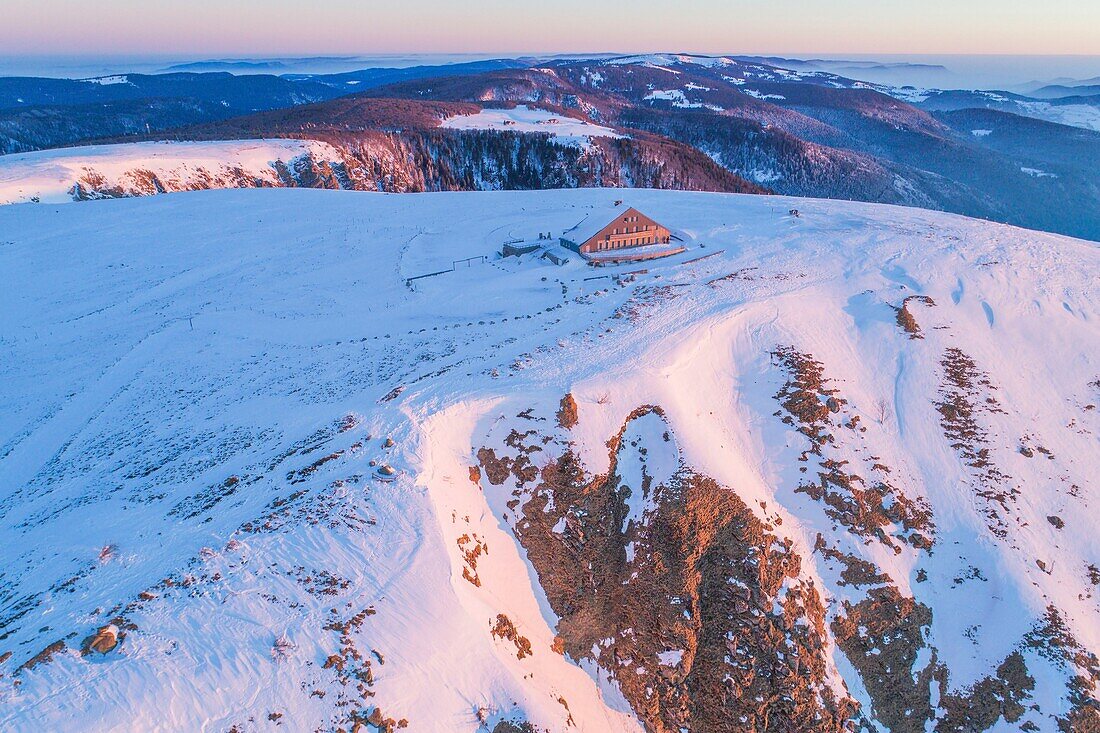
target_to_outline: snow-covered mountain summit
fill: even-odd
[[[5,156],[0,162],[0,204],[35,202],[58,203],[71,201],[134,195],[152,195],[175,191],[301,185],[302,171],[321,165],[326,166],[331,177],[331,166],[342,161],[341,152],[317,140],[248,140],[201,142],[167,142],[103,145]]]
[[[1091,243],[916,209],[783,198],[614,189],[406,195],[276,189],[211,191],[77,204],[0,206],[0,728],[7,730],[229,730],[592,731],[1089,730],[1098,724],[1100,543],[1094,530],[1100,465],[1100,251]],[[613,216],[618,198],[679,233],[688,251],[640,268],[493,256],[503,242]]]

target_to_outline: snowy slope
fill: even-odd
[[[906,87],[897,87],[866,85],[884,93],[928,110],[993,109],[1021,116],[1094,131],[1100,131],[1100,105],[1064,100],[1047,101],[1018,95],[986,90],[942,90]]]
[[[605,59],[598,63],[611,66],[638,65],[679,75],[677,68],[696,67],[726,71],[734,76],[724,76],[726,81],[739,86],[759,82],[788,83],[808,83],[830,87],[874,90],[924,109],[995,108],[1024,116],[1091,130],[1100,130],[1100,107],[1086,103],[1055,103],[1014,94],[1007,96],[1002,92],[982,90],[949,90],[885,84],[858,80],[856,76],[848,77],[821,70],[805,69],[797,70],[766,64],[754,63],[747,59],[676,54],[649,54]],[[784,100],[781,94],[766,94],[745,87],[744,92],[760,99]],[[666,95],[673,94],[678,90],[665,90],[657,93],[652,99],[678,99]],[[941,97],[963,100],[944,107]],[[677,106],[688,106],[681,97]]]
[[[1082,104],[1054,104],[1038,101],[1019,102],[1018,109],[1021,114],[1057,123],[1091,130],[1100,131],[1100,105]]]
[[[477,129],[522,132],[549,133],[558,143],[569,145],[586,146],[592,137],[622,138],[624,135],[608,128],[581,120],[554,114],[548,111],[523,105],[518,105],[511,109],[484,109],[474,115],[459,115],[443,120],[441,127],[462,130]]]
[[[0,156],[0,204],[38,200],[51,203],[72,200],[83,188],[89,190],[116,189],[127,192],[155,193],[162,189],[171,190],[202,189],[216,187],[277,185],[279,173],[275,163],[292,164],[297,159],[309,157],[315,160],[332,162],[341,160],[340,153],[323,142],[304,140],[238,140],[234,141],[140,143],[94,146]]]
[[[0,207],[0,523],[0,730],[53,730],[78,719],[82,730],[351,730],[358,719],[423,731],[513,730],[504,720],[554,731],[840,730],[849,718],[871,730],[1054,729],[1096,715],[1100,541],[1094,533],[1100,429],[1100,252],[1094,244],[921,210],[837,202],[676,192],[601,190],[406,195],[278,189],[200,192],[62,206]],[[615,281],[621,269],[492,256],[505,239],[566,230],[586,216],[611,217],[621,197],[683,235],[689,251]],[[125,635],[116,648],[81,654],[82,642],[108,623]]]

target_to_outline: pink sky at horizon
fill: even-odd
[[[918,3],[895,0],[785,0],[766,4],[755,0],[682,0],[678,3],[641,0],[632,3],[556,0],[537,3],[501,0],[461,3],[426,0],[392,2],[329,0],[308,5],[287,0],[240,0],[231,3],[197,0],[185,4],[158,0],[103,0],[97,4],[67,0],[0,0],[6,21],[0,25],[0,46],[6,54],[197,54],[500,53],[632,52],[681,50],[704,53],[1059,54],[1100,54],[1100,3],[1083,0],[1050,0],[1040,3],[1017,0],[928,0]]]

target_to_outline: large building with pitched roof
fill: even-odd
[[[574,229],[564,233],[560,239],[562,245],[579,253],[590,261],[636,261],[666,256],[684,251],[684,247],[674,244],[671,231],[631,206],[618,214],[609,222],[603,224],[601,219],[583,222]]]

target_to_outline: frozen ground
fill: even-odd
[[[1100,562],[1096,523],[1100,386],[1100,252],[1094,244],[916,209],[782,198],[615,189],[402,195],[268,189],[207,191],[138,199],[0,207],[0,655],[0,729],[7,730],[311,730],[350,729],[349,714],[377,707],[415,732],[472,731],[508,718],[559,731],[641,731],[643,727],[606,673],[553,652],[556,618],[505,516],[506,491],[470,479],[476,449],[530,408],[550,416],[567,391],[578,401],[575,449],[592,472],[607,468],[607,440],[638,405],[661,405],[678,447],[650,457],[647,471],[662,482],[678,460],[708,474],[780,525],[829,601],[830,617],[854,594],[813,550],[817,533],[878,566],[936,611],[927,632],[957,689],[974,683],[1055,605],[1084,649],[1100,651],[1100,610],[1087,567]],[[784,381],[768,353],[791,344],[821,361],[898,486],[928,501],[935,515],[936,549],[891,551],[849,535],[799,491],[798,433],[779,420],[774,396]],[[587,215],[610,215],[617,198],[683,234],[689,249],[617,284],[610,275],[631,270],[492,256],[505,239],[566,230]],[[1009,532],[998,535],[976,477],[941,428],[944,353],[962,349],[987,376],[1000,409],[980,412],[987,454],[1021,492],[996,510]],[[1033,653],[1026,658],[1036,682],[1024,720],[1049,731],[1067,710],[1069,667]],[[107,655],[79,653],[83,638],[114,619],[123,619],[127,636]],[[839,648],[829,644],[830,669],[873,717],[865,686]],[[895,307],[914,294],[936,302],[911,306],[924,338],[911,340],[899,327]],[[490,633],[499,614],[506,614],[532,649]],[[628,518],[640,523],[652,508],[653,494],[634,494]],[[489,258],[406,286],[406,280],[482,254]],[[395,468],[395,482],[377,482],[371,461]],[[651,440],[661,426],[643,421],[628,435]],[[831,448],[855,462],[869,459],[843,442]],[[684,651],[663,650],[660,665],[680,665]],[[640,464],[623,463],[623,474],[639,482]]]

